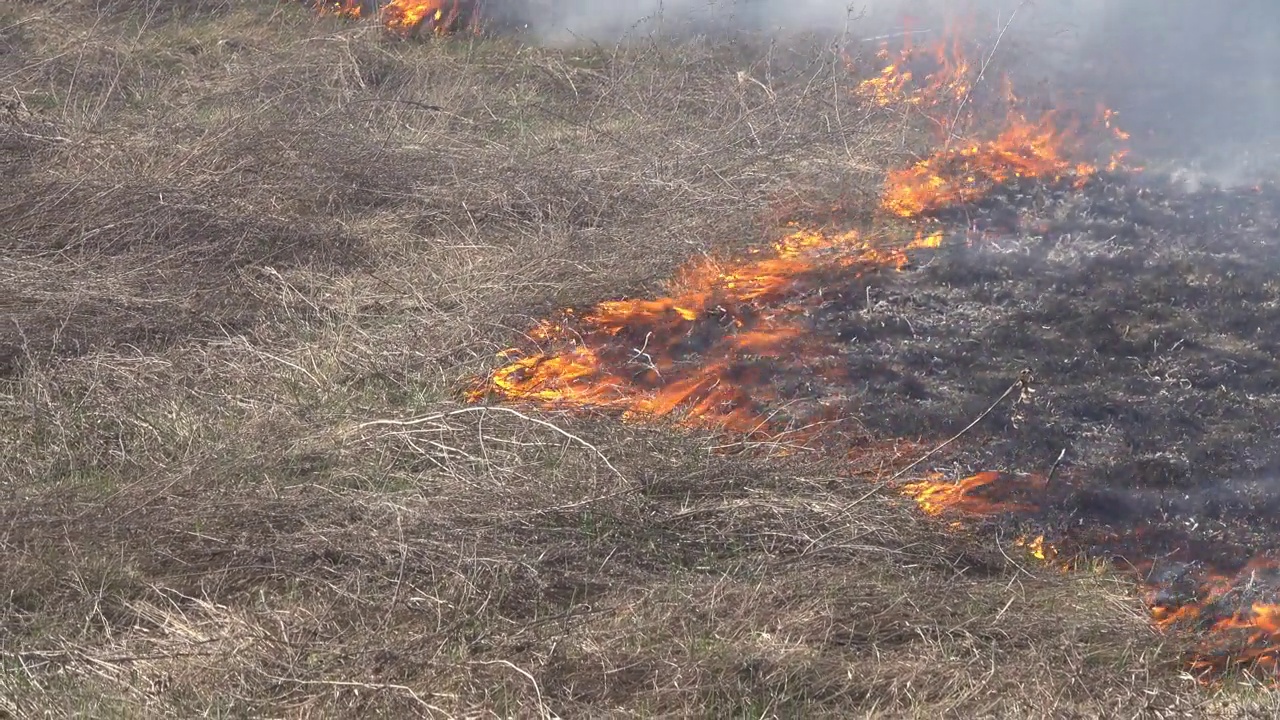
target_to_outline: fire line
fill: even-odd
[[[1007,82],[998,89],[1004,113],[980,115],[974,66],[955,37],[924,47],[882,48],[878,67],[854,90],[867,104],[917,113],[946,131],[942,149],[888,175],[878,207],[887,228],[907,226],[906,239],[891,240],[892,233],[877,230],[794,227],[771,247],[743,258],[694,261],[677,274],[661,297],[610,300],[542,322],[530,333],[540,348],[506,350],[503,365],[468,390],[468,401],[503,400],[560,408],[614,412],[625,422],[666,422],[770,439],[841,416],[839,405],[816,403],[795,411],[800,400],[858,379],[839,363],[839,340],[819,331],[814,320],[832,300],[822,293],[834,276],[847,284],[860,278],[907,269],[915,259],[948,245],[944,213],[977,204],[1008,187],[1035,183],[1082,188],[1103,173],[1138,172],[1126,163],[1125,135],[1112,111],[1101,107],[1092,126],[1076,128],[1053,112],[1031,118]],[[1280,563],[1260,557],[1243,568],[1201,568],[1184,576],[1190,592],[1171,594],[1167,583],[1147,577],[1147,600],[1154,624],[1163,629],[1193,628],[1204,638],[1190,662],[1196,670],[1216,672],[1243,665],[1275,672],[1280,654],[1280,605],[1249,597],[1241,588],[1266,575],[1272,587],[1280,586]],[[899,488],[930,516],[975,519],[1000,515],[1031,516],[1037,511],[1047,479],[984,471],[956,481],[933,475]],[[1032,557],[1060,563],[1066,550],[1053,538],[1031,533],[1016,540]],[[1099,157],[1085,157],[1086,136],[1110,148]],[[807,365],[796,372],[781,361],[799,358]]]

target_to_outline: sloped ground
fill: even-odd
[[[696,253],[745,248],[795,211],[866,199],[897,152],[900,120],[852,105],[843,63],[814,40],[784,49],[744,42],[645,41],[626,48],[551,52],[485,39],[396,44],[365,28],[317,21],[292,5],[253,11],[197,2],[107,6],[70,2],[10,5],[0,13],[0,71],[7,89],[0,129],[0,424],[0,577],[0,714],[11,716],[317,716],[388,715],[1076,717],[1231,715],[1275,710],[1270,694],[1211,698],[1179,675],[1177,641],[1153,633],[1131,585],[1103,570],[1065,575],[1037,566],[1003,540],[949,532],[870,480],[922,451],[889,435],[851,459],[722,447],[724,439],[623,425],[611,419],[464,407],[457,390],[551,309],[646,290]]]

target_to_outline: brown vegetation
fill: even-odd
[[[896,117],[852,104],[844,61],[818,41],[649,40],[617,47],[550,51],[487,37],[398,43],[369,27],[316,18],[298,4],[87,3],[11,3],[0,14],[0,578],[0,716],[252,716],[1161,717],[1275,712],[1270,694],[1212,700],[1179,674],[1176,650],[1151,628],[1133,586],[1101,569],[1065,574],[1037,566],[1004,541],[953,533],[878,486],[876,470],[914,448],[887,443],[848,460],[755,447],[739,453],[711,435],[627,425],[605,418],[463,406],[461,387],[550,310],[649,289],[690,256],[757,245],[783,221],[841,203],[872,202],[884,169],[904,150]]]

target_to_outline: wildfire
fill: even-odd
[[[315,0],[314,5],[317,14],[354,19],[360,18],[362,13],[362,0]]]
[[[917,47],[908,42],[895,54],[887,43],[882,45],[875,57],[884,65],[877,73],[859,83],[856,92],[862,99],[882,107],[900,105],[923,110],[961,103],[968,97],[973,88],[973,68],[961,45],[961,35],[957,33],[946,33],[943,38],[951,38],[950,43],[945,40],[930,47]],[[924,82],[916,82],[917,77],[923,78]],[[852,67],[856,64],[850,61],[846,63]]]
[[[1055,182],[1069,178],[1080,185],[1098,171],[1097,164],[1070,159],[1075,146],[1072,133],[1060,129],[1052,111],[1032,120],[1019,107],[1023,104],[1013,90],[1012,82],[1006,77],[989,94],[997,92],[1005,109],[1003,127],[990,139],[981,138],[989,128],[971,112],[983,101],[976,97],[981,74],[967,58],[957,34],[949,34],[931,47],[917,48],[908,43],[896,56],[885,46],[878,55],[886,67],[860,83],[855,92],[866,101],[884,107],[903,107],[921,111],[938,132],[942,150],[906,169],[891,172],[882,199],[882,208],[899,217],[912,218],[947,207],[981,200],[999,186],[1024,178]],[[1117,126],[1115,112],[1100,107],[1097,124],[1121,144],[1130,137]],[[1113,171],[1122,167],[1125,152],[1122,148],[1111,156],[1106,169]]]
[[[898,269],[908,264],[910,251],[940,247],[941,232],[921,233],[900,247],[880,248],[855,231],[829,233],[799,228],[754,258],[729,264],[706,259],[688,266],[671,285],[669,295],[653,299],[626,299],[601,302],[581,318],[568,312],[559,324],[544,324],[536,331],[540,339],[551,341],[552,349],[511,361],[469,394],[472,400],[493,396],[560,406],[621,410],[625,420],[678,415],[683,424],[757,433],[768,427],[762,403],[772,398],[767,379],[768,370],[757,366],[756,359],[825,354],[819,342],[801,323],[806,304],[815,291],[813,274],[838,269],[855,275],[870,269]]]
[[[1012,117],[1008,126],[993,140],[976,142],[954,149],[942,151],[904,170],[891,172],[882,202],[884,208],[895,215],[910,218],[943,208],[976,201],[986,197],[997,187],[1019,179],[1044,179],[1056,181],[1069,177],[1080,183],[1096,172],[1096,167],[1087,163],[1070,161],[1063,155],[1064,135],[1055,127],[1051,114],[1033,123],[1020,116]]]
[[[1012,478],[1001,473],[987,471],[953,482],[935,476],[927,480],[904,485],[899,489],[903,494],[914,499],[925,513],[934,516],[952,512],[969,515],[989,515],[1001,513],[1027,511],[1035,508],[1034,504],[998,497],[1002,491],[1008,495],[1011,488],[1015,492],[1043,485],[1042,481],[1034,480],[1028,481]],[[989,491],[988,495],[983,495],[982,490]]]
[[[789,427],[773,413],[793,398],[783,391],[787,370],[799,370],[804,383],[829,383],[838,388],[854,380],[834,360],[840,351],[810,321],[832,279],[848,280],[868,272],[904,269],[917,252],[942,246],[944,237],[931,213],[981,201],[1011,184],[1032,181],[1081,185],[1103,172],[1125,168],[1123,148],[1104,160],[1080,158],[1081,134],[1055,112],[1031,116],[1006,83],[1001,91],[1005,105],[990,124],[973,126],[981,103],[973,99],[979,79],[957,41],[928,48],[881,49],[882,68],[856,88],[868,103],[917,109],[942,130],[941,151],[888,175],[876,221],[887,223],[914,239],[896,243],[876,242],[887,234],[795,228],[769,248],[736,260],[699,260],[683,268],[658,297],[605,300],[582,312],[566,310],[554,321],[543,321],[529,333],[540,349],[526,354],[515,348],[502,352],[503,365],[471,388],[466,397],[473,402],[496,398],[561,408],[611,411],[628,421],[667,419],[677,423],[775,439]],[[1192,626],[1207,634],[1195,666],[1215,670],[1241,661],[1274,668],[1280,664],[1280,603],[1240,595],[1249,584],[1238,572],[1205,577],[1194,599],[1170,600],[1153,592],[1148,607],[1161,628]],[[951,519],[1037,511],[1049,481],[1041,476],[983,472],[952,482],[937,474],[898,488],[926,514]],[[383,13],[388,28],[406,29],[426,22],[437,28],[450,24],[448,3],[398,0]],[[1055,562],[1062,544],[1038,534],[1014,541],[1034,558]],[[1111,110],[1099,108],[1094,130],[1103,130],[1108,144],[1128,140]],[[1278,575],[1275,564],[1264,562],[1248,570]]]
[[[1043,534],[1029,540],[1025,538],[1019,538],[1014,543],[1025,548],[1029,554],[1041,561],[1048,561],[1054,558],[1057,554],[1057,550],[1053,545],[1047,544]]]
[[[463,21],[474,18],[474,13],[470,12],[475,0],[393,0],[380,10],[379,19],[384,27],[391,31],[404,35],[413,33],[424,27],[441,34],[453,31]],[[360,0],[316,0],[313,4],[318,14],[353,19],[363,18],[364,3]]]
[[[1156,585],[1149,590],[1148,601],[1155,623],[1164,630],[1186,629],[1199,631],[1203,638],[1197,646],[1192,666],[1197,669],[1214,673],[1243,665],[1274,671],[1280,667],[1280,602],[1275,598],[1249,598],[1254,588],[1274,588],[1280,578],[1280,565],[1274,558],[1260,557],[1253,560],[1236,572],[1211,572],[1199,580],[1193,596],[1182,602],[1170,601],[1164,588]]]
[[[442,32],[452,27],[459,19],[462,11],[461,0],[395,0],[383,8],[381,17],[384,25],[389,29],[402,32],[410,32],[425,24],[438,31]]]

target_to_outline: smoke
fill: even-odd
[[[1226,184],[1251,183],[1260,175],[1270,174],[1280,156],[1280,127],[1273,121],[1280,108],[1280,4],[1269,0],[1234,0],[1228,3],[1205,0],[1079,0],[1078,35],[1067,58],[1064,79],[1094,91],[1101,101],[1120,111],[1125,125],[1134,131],[1136,147],[1147,155],[1180,164],[1182,172],[1193,178],[1202,177]]]
[[[1226,183],[1244,182],[1280,163],[1280,125],[1274,121],[1280,111],[1280,1],[1257,0],[851,0],[489,0],[515,9],[520,21],[539,42],[556,45],[590,42],[616,42],[662,34],[757,33],[781,39],[795,33],[826,34],[856,51],[874,38],[910,30],[927,36],[959,22],[973,39],[994,47],[1003,68],[1014,67],[1018,87],[1043,85],[1076,90],[1119,112],[1140,155],[1191,177],[1204,177]]]

